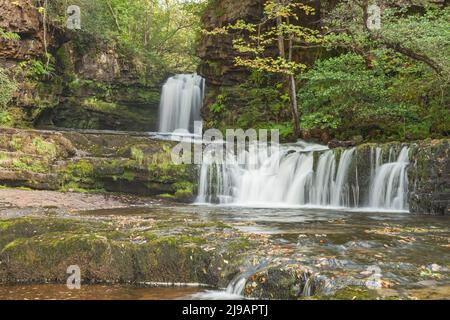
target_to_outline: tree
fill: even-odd
[[[296,1],[284,0],[268,0],[264,6],[264,17],[256,23],[251,23],[240,20],[228,25],[204,32],[211,35],[234,34],[233,46],[238,54],[234,61],[236,65],[259,71],[281,74],[285,77],[289,93],[292,118],[296,137],[300,137],[300,116],[298,108],[295,75],[306,69],[306,65],[294,60],[294,44],[299,43],[303,45],[316,44],[320,43],[321,39],[319,31],[309,28],[300,25],[300,12],[309,15],[314,14],[314,8]],[[270,53],[275,46],[278,53],[273,57]]]
[[[369,67],[371,63],[371,50],[383,47],[399,53],[410,59],[423,63],[433,70],[437,75],[444,78],[448,81],[450,73],[450,59],[447,53],[450,48],[450,30],[448,26],[450,14],[450,8],[440,8],[435,5],[419,0],[414,0],[407,2],[391,0],[377,0],[382,12],[382,24],[380,30],[371,30],[367,27],[369,0],[344,0],[329,13],[325,19],[325,26],[327,30],[326,41],[331,47],[343,47],[359,54],[366,58]]]
[[[299,93],[302,109],[306,114],[303,118],[303,126],[317,128],[324,127],[340,139],[349,139],[358,134],[367,139],[419,139],[449,135],[450,129],[449,89],[450,85],[450,30],[447,25],[450,18],[450,8],[426,4],[420,5],[419,0],[412,0],[407,2],[393,0],[377,1],[382,13],[381,18],[381,29],[372,29],[367,26],[369,0],[343,0],[330,11],[324,12],[324,43],[337,56],[320,58],[311,70],[301,75],[302,87]]]

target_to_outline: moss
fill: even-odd
[[[158,197],[165,199],[175,199],[175,196],[171,194],[167,193],[162,194],[158,195]]]
[[[4,152],[1,152],[0,150],[0,161],[6,160],[9,159],[9,155]]]
[[[88,177],[92,176],[94,170],[92,164],[85,160],[81,160],[76,163],[72,164],[69,165],[67,169],[72,172],[73,175],[79,177]]]
[[[249,240],[245,238],[239,238],[235,240],[228,244],[228,251],[231,252],[236,253],[248,250],[250,249],[252,245],[250,240]]]
[[[56,53],[56,57],[58,65],[64,76],[69,80],[75,78],[75,67],[71,60],[70,55],[69,49],[65,46],[61,46],[57,51]]]
[[[193,197],[194,196],[193,187],[194,189],[193,183],[192,183],[188,181],[181,181],[183,182],[178,182],[174,184],[175,192],[175,198],[179,199],[180,200],[189,199]]]
[[[37,154],[42,155],[48,156],[54,158],[57,154],[57,148],[55,144],[50,142],[44,141],[42,138],[38,137],[34,137],[32,141],[32,143],[36,150]]]
[[[66,277],[65,270],[71,264],[78,264],[83,271],[83,279],[87,281],[91,280],[100,281],[159,281],[190,282],[203,282],[208,275],[197,271],[208,269],[209,259],[204,251],[197,247],[207,241],[200,237],[186,235],[180,236],[157,236],[149,231],[143,234],[147,241],[142,243],[134,243],[129,241],[129,235],[102,225],[96,227],[84,228],[62,232],[47,232],[43,234],[38,233],[30,237],[17,237],[6,244],[0,254],[2,261],[8,261],[2,266],[8,270],[8,281],[19,279],[26,279],[30,281],[65,281]],[[11,227],[2,225],[2,229]]]
[[[224,67],[222,62],[221,61],[217,61],[207,60],[205,62],[209,69],[210,70],[212,71],[213,75],[218,77],[223,75],[224,73]]]
[[[192,181],[196,178],[195,166],[186,165],[177,165],[172,162],[171,155],[171,149],[174,143],[157,141],[147,138],[116,135],[88,135],[71,132],[65,132],[61,134],[54,134],[4,129],[5,134],[0,135],[0,161],[2,168],[19,170],[21,175],[17,177],[17,185],[84,192],[105,190],[116,192],[136,193],[146,195],[171,194],[174,200],[183,201],[191,201],[196,187]],[[90,156],[85,158],[73,157],[77,150]],[[46,174],[42,175],[25,174],[29,172]],[[21,149],[15,151],[12,147]]]
[[[23,140],[22,138],[17,136],[13,136],[9,144],[13,151],[18,151],[22,149],[23,147]]]
[[[377,296],[376,291],[368,289],[369,288],[361,287],[350,286],[336,292],[334,295],[326,297],[321,297],[325,299],[338,300],[373,300],[377,298]]]
[[[113,176],[114,181],[121,180],[125,180],[129,182],[133,181],[136,177],[136,175],[135,173],[131,171],[125,170],[123,174],[119,176]]]
[[[142,150],[137,147],[133,147],[135,146],[131,147],[131,155],[132,159],[133,159],[140,165],[142,165],[144,162],[144,154]]]
[[[32,157],[21,157],[13,160],[12,164],[13,168],[18,169],[16,170],[27,171],[37,173],[43,173],[48,172],[48,165],[42,161],[37,159],[33,159]]]
[[[90,162],[86,160],[82,159],[73,163],[70,163],[62,173],[62,185],[61,190],[65,191],[70,190],[83,192],[89,189],[99,190],[103,187],[96,179],[94,172],[94,165]]]
[[[151,175],[153,181],[164,183],[176,183],[180,181],[180,179],[186,180],[189,176],[187,165],[182,164],[180,165],[174,164],[171,158],[170,150],[165,149],[165,151],[154,154],[151,158],[147,167],[147,168]]]
[[[91,223],[68,219],[58,219],[60,218],[45,219],[25,217],[26,218],[20,218],[5,220],[0,220],[0,248],[7,243],[17,238],[30,238],[46,233],[84,231],[89,232],[95,230],[108,230],[109,226],[106,224],[99,222]]]

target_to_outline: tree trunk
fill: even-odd
[[[289,74],[288,77],[289,92],[291,108],[293,125],[294,125],[294,133],[296,138],[299,138],[301,134],[300,122],[300,118],[298,109],[297,92],[295,78],[293,74]],[[288,44],[288,61],[291,62],[293,58],[293,36],[290,36]],[[290,23],[288,16],[287,19],[287,23]],[[284,0],[280,0],[284,2]]]
[[[293,120],[295,137],[299,138],[301,134],[300,121],[300,117],[298,109],[297,95],[296,84],[294,75],[289,75],[289,91],[291,106],[292,116]]]
[[[44,47],[46,59],[46,65],[45,63],[46,68],[48,68],[50,61],[50,57],[48,51],[47,32],[47,8],[48,8],[47,4],[47,0],[45,0],[44,3],[43,22],[43,37]]]

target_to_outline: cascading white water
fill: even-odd
[[[302,143],[296,145],[282,146],[278,149],[270,150],[262,148],[250,148],[247,152],[245,164],[238,164],[234,156],[229,154],[223,164],[215,162],[206,155],[206,160],[201,168],[198,201],[200,203],[210,203],[231,204],[247,206],[286,206],[292,205],[322,207],[369,207],[373,209],[394,210],[407,210],[406,198],[408,190],[407,172],[408,156],[408,148],[403,148],[397,159],[395,159],[395,149],[391,149],[386,163],[383,162],[381,149],[376,149],[375,156],[371,155],[369,161],[371,167],[367,169],[368,181],[364,196],[360,195],[360,175],[365,172],[358,172],[358,154],[356,149],[349,149],[341,152],[328,149],[324,146]],[[369,199],[364,204],[362,199]]]
[[[205,88],[205,80],[201,77],[195,74],[179,74],[168,79],[163,87],[160,104],[160,119],[159,132],[172,132],[178,129],[184,129],[193,132],[194,121],[201,121],[200,111],[203,103]]]
[[[400,153],[396,162],[390,162],[382,165],[378,165],[375,177],[372,182],[370,192],[370,206],[374,208],[392,209],[401,210],[407,209],[408,206],[406,197],[408,190],[408,184],[407,171],[406,169],[409,163],[408,153],[410,148],[404,147]],[[394,158],[390,150],[389,159],[391,160]]]

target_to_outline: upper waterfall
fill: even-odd
[[[390,149],[389,154],[384,154],[381,149],[375,148],[368,154],[359,154],[356,148],[345,150],[330,150],[323,146],[302,143],[298,144],[281,146],[276,150],[269,148],[248,148],[246,164],[238,164],[233,159],[234,155],[227,154],[228,159],[223,163],[216,163],[207,159],[202,166],[200,173],[199,195],[197,201],[201,203],[216,203],[249,206],[300,206],[344,208],[370,208],[374,210],[408,210],[407,200],[408,185],[407,172],[409,148],[405,147],[400,150]],[[367,170],[358,169],[358,162],[368,162]]]
[[[178,129],[184,129],[193,132],[194,121],[200,121],[201,117],[200,113],[203,102],[205,87],[205,80],[196,74],[180,74],[169,78],[163,87],[160,104],[160,113],[159,132],[172,132]]]

